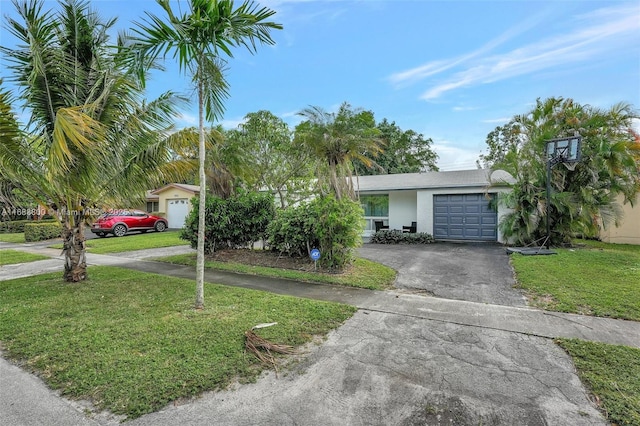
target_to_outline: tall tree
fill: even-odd
[[[251,190],[258,190],[267,189],[272,193],[277,195],[282,207],[296,202],[303,198],[308,190],[313,170],[311,166],[310,155],[308,151],[299,149],[293,143],[293,133],[282,119],[267,111],[264,110],[247,114],[242,124],[236,129],[226,132],[227,144],[231,150],[236,150],[244,153],[244,159],[240,173],[244,181]]]
[[[223,101],[228,95],[228,87],[223,74],[223,62],[219,53],[232,57],[231,48],[243,46],[253,53],[256,51],[256,43],[274,44],[271,34],[271,29],[282,29],[281,25],[267,20],[276,12],[266,7],[260,8],[257,4],[249,0],[243,2],[235,9],[233,0],[189,0],[189,13],[177,14],[170,8],[170,0],[156,0],[166,14],[166,20],[149,12],[142,23],[137,23],[134,50],[139,70],[143,70],[146,64],[155,62],[159,56],[166,56],[170,51],[177,58],[181,71],[188,74],[192,79],[197,93],[199,117],[199,182],[200,186],[199,205],[199,222],[197,252],[195,309],[204,308],[204,235],[206,184],[205,167],[205,131],[204,120],[211,121],[219,117],[223,110]],[[140,74],[144,83],[144,74]]]
[[[353,110],[350,104],[345,102],[341,105],[336,113],[329,113],[317,106],[304,109],[299,114],[306,120],[297,126],[295,132],[295,137],[299,144],[309,150],[319,162],[316,171],[320,193],[330,192],[334,194],[339,201],[344,197],[355,199],[356,195],[353,184],[353,162],[360,161],[367,167],[373,166],[375,162],[366,154],[377,155],[381,150],[380,132],[375,126],[375,120],[372,112],[359,109]]]
[[[640,186],[640,145],[636,142],[631,122],[639,116],[630,104],[618,103],[607,110],[577,103],[571,99],[551,98],[543,100],[538,99],[534,108],[525,114],[514,117],[510,125],[517,130],[517,143],[512,143],[512,139],[505,139],[506,146],[493,148],[491,152],[504,152],[503,158],[512,166],[511,171],[517,179],[513,192],[503,200],[515,211],[504,219],[501,227],[505,235],[521,242],[530,242],[545,236],[546,220],[550,221],[552,232],[552,243],[557,244],[569,241],[574,234],[597,236],[601,222],[606,226],[617,221],[620,209],[615,198],[620,194],[624,195],[625,202],[635,202]],[[573,172],[561,166],[554,167],[551,175],[550,215],[546,217],[546,171],[545,142],[554,138],[572,136],[576,134],[582,135],[581,159]]]
[[[521,128],[513,119],[506,124],[497,127],[487,135],[486,142],[488,149],[487,154],[481,154],[476,162],[478,168],[493,169],[497,168],[505,170],[511,173],[515,173],[517,169],[517,155],[520,151],[523,145],[527,140],[525,136],[521,134]]]
[[[425,139],[423,135],[412,130],[403,131],[395,122],[389,122],[386,118],[376,125],[380,133],[380,138],[382,142],[382,151],[378,154],[368,152],[364,155],[377,165],[373,167],[366,167],[362,162],[355,162],[357,175],[397,174],[402,173],[416,173],[424,171],[438,171],[436,163],[438,155],[432,148],[433,142],[431,138]]]
[[[169,91],[153,102],[145,103],[142,97],[143,91],[125,65],[122,54],[122,45],[110,47],[108,33],[116,20],[103,21],[89,7],[88,2],[77,0],[61,0],[59,12],[43,10],[43,0],[13,2],[19,18],[7,18],[8,29],[18,40],[17,48],[1,47],[1,51],[10,63],[11,80],[17,88],[15,95],[30,115],[29,121],[24,127],[13,117],[11,97],[3,90],[0,125],[0,164],[4,176],[19,184],[23,192],[39,204],[50,207],[62,223],[65,259],[64,278],[68,281],[83,281],[86,277],[84,224],[91,216],[90,208],[105,207],[105,203],[119,203],[143,196],[145,190],[166,179],[174,179],[181,168],[174,163],[169,166],[170,148],[163,132],[169,130],[176,103],[179,99]]]

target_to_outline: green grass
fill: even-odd
[[[529,294],[532,304],[543,309],[633,320],[640,321],[640,246],[610,244],[586,241],[583,248],[567,249],[557,249],[558,255],[542,256],[524,256],[517,254],[511,255],[511,261],[515,271],[519,287],[525,289]]]
[[[161,233],[155,232],[129,234],[122,237],[111,237],[91,239],[86,241],[87,251],[92,253],[101,254],[131,251],[176,246],[189,244],[188,242],[179,238],[180,231],[169,231]],[[50,247],[57,248],[62,248],[62,244],[57,244]]]
[[[338,326],[355,312],[355,308],[340,304],[315,301],[205,283],[206,307],[201,311],[192,310],[195,285],[193,281],[109,267],[90,267],[88,281],[78,284],[63,283],[58,273],[0,282],[0,336],[6,355],[21,362],[25,368],[34,369],[53,388],[60,389],[65,397],[91,399],[97,407],[134,418],[159,409],[177,399],[197,395],[204,391],[224,388],[235,380],[253,381],[264,368],[253,355],[244,351],[244,332],[259,323],[278,322],[276,326],[259,330],[258,334],[274,342],[298,346],[310,341],[313,335],[321,335]]]
[[[640,349],[630,347],[583,341],[575,339],[560,339],[556,342],[569,353],[573,359],[581,379],[599,399],[601,407],[610,423],[622,426],[640,425]]]
[[[25,243],[24,233],[9,233],[5,234],[0,234],[0,242],[14,243],[18,243],[21,244]]]
[[[49,259],[49,257],[41,255],[22,252],[16,250],[7,249],[3,250],[0,250],[0,266],[4,265],[24,263],[36,261],[41,260]]]
[[[204,267],[214,269],[249,274],[288,279],[299,281],[324,283],[378,290],[391,288],[396,277],[396,271],[383,265],[364,259],[358,258],[352,268],[347,272],[340,274],[335,274],[315,272],[308,272],[277,268],[248,265],[235,262],[206,261]],[[176,264],[192,266],[196,264],[196,254],[183,254],[154,259],[160,261]]]

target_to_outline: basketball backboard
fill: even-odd
[[[581,136],[573,136],[571,137],[559,138],[550,140],[546,142],[546,147],[547,159],[559,163],[577,163],[580,159],[581,151],[580,147],[581,143]]]

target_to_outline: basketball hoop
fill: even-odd
[[[581,136],[577,135],[576,136],[553,139],[546,141],[547,172],[546,193],[546,238],[544,244],[549,250],[551,241],[550,216],[551,175],[551,169],[560,162],[570,171],[574,171],[581,157]]]

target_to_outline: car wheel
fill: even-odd
[[[113,233],[116,237],[120,237],[125,235],[127,231],[127,230],[126,226],[122,224],[117,224],[113,229]]]
[[[157,232],[161,232],[165,231],[167,227],[165,223],[165,222],[160,221],[155,224],[155,229]]]

